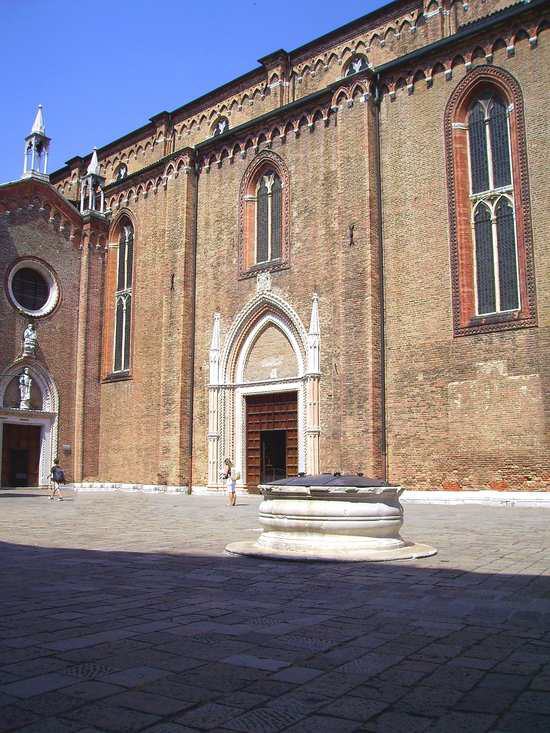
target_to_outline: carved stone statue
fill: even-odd
[[[20,401],[20,410],[26,410],[30,409],[31,389],[32,383],[32,379],[29,374],[29,369],[25,368],[21,374],[19,379]]]
[[[23,334],[23,356],[35,356],[36,348],[38,344],[37,333],[35,328],[33,324],[29,323],[25,330]]]

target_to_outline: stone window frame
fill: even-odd
[[[519,84],[513,76],[500,67],[485,66],[475,68],[464,77],[451,94],[445,110],[444,123],[449,215],[453,327],[453,336],[457,337],[537,326],[536,296],[525,122],[523,98]],[[509,127],[512,171],[512,183],[516,231],[516,240],[520,303],[520,309],[477,316],[474,271],[474,243],[472,223],[473,209],[470,191],[470,168],[467,117],[475,98],[492,92],[503,98],[509,106]]]
[[[104,319],[102,361],[102,382],[113,382],[124,381],[132,378],[135,325],[135,290],[137,239],[135,219],[128,210],[122,210],[111,227],[107,255],[104,298]],[[115,371],[116,308],[121,292],[117,290],[119,245],[123,230],[126,225],[131,225],[133,236],[133,246],[131,284],[131,301],[128,368]],[[125,289],[124,294],[129,290]]]
[[[61,301],[61,291],[58,277],[54,269],[46,261],[34,256],[24,256],[18,258],[11,264],[6,273],[5,286],[5,291],[9,301],[14,309],[30,318],[40,318],[51,315],[59,306]],[[34,270],[42,276],[48,287],[48,298],[42,307],[34,310],[24,307],[17,299],[13,291],[12,285],[15,274],[22,269],[29,269]]]
[[[272,151],[263,151],[252,160],[245,172],[241,182],[239,198],[239,255],[238,259],[239,273],[239,279],[243,279],[256,276],[259,272],[272,271],[278,271],[290,268],[290,239],[289,235],[290,207],[290,190],[288,169],[283,159]],[[255,262],[256,234],[256,190],[261,177],[269,171],[274,171],[278,176],[281,182],[281,248],[280,257],[259,263]]]
[[[117,255],[117,282],[115,288],[115,296],[114,300],[115,306],[114,333],[113,360],[113,374],[128,371],[130,363],[131,353],[132,306],[133,298],[133,267],[134,229],[130,222],[124,221],[119,230],[119,245]],[[122,317],[121,332],[119,335],[118,318],[119,306],[122,306]],[[124,262],[122,266],[122,283],[120,282],[121,272],[121,256],[123,243],[124,245]],[[118,352],[117,341],[120,334],[120,355]],[[118,369],[116,363],[119,356],[122,365]],[[128,301],[131,306],[128,308]]]

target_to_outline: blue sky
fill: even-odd
[[[71,156],[88,153],[94,145],[101,146],[146,123],[150,116],[164,110],[170,111],[257,66],[257,59],[279,48],[291,50],[384,4],[379,0],[347,0],[331,3],[314,0],[234,0],[228,3],[221,0],[108,0],[0,0],[0,67],[2,71],[2,99],[0,121],[0,182],[20,178],[23,155],[23,138],[30,130],[37,105],[43,103],[47,133],[52,139],[50,172],[61,166]]]

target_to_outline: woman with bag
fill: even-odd
[[[65,478],[63,469],[59,465],[59,459],[55,458],[48,478],[51,478],[51,493],[49,498],[53,501],[56,497],[56,493],[58,493],[57,499],[63,502],[63,497],[61,493],[60,485],[65,483]]]

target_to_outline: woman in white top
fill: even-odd
[[[226,481],[226,485],[228,492],[228,501],[230,506],[236,506],[236,479],[232,471],[233,464],[229,458],[225,458],[224,463],[226,469],[222,476]]]

